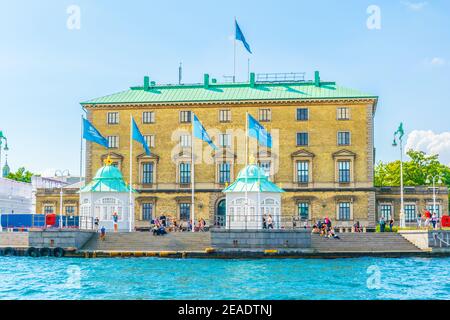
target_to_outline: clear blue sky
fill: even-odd
[[[306,71],[311,79],[313,70],[320,70],[323,79],[379,95],[380,101],[376,117],[375,135],[378,160],[394,160],[398,154],[390,145],[393,133],[401,120],[405,122],[406,131],[430,129],[440,133],[448,130],[450,91],[450,1],[429,0],[325,1],[232,1],[108,1],[104,0],[38,1],[0,1],[0,78],[1,102],[0,129],[8,136],[10,145],[9,161],[14,170],[23,165],[35,172],[52,169],[68,169],[78,175],[79,159],[81,101],[127,89],[131,85],[141,84],[144,74],[159,82],[176,83],[178,63],[182,60],[184,67],[184,82],[200,82],[205,71],[220,79],[222,75],[231,74],[233,65],[233,16],[237,19],[254,53],[251,57],[252,72],[277,72]],[[381,8],[381,30],[370,30],[366,27],[367,7],[375,3]],[[66,26],[68,5],[77,4],[81,10],[81,30],[69,30]],[[241,80],[246,80],[247,55],[241,46],[237,52]]]

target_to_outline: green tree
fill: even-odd
[[[27,170],[23,167],[20,167],[15,173],[11,172],[7,177],[7,178],[18,181],[30,183],[31,182],[31,178],[33,175],[33,173]]]
[[[404,186],[413,186],[426,185],[426,181],[429,176],[441,175],[442,177],[443,184],[450,186],[450,167],[440,163],[438,159],[438,155],[428,155],[421,151],[408,150],[407,154],[411,160],[403,162]],[[379,162],[375,168],[375,186],[400,186],[400,161],[396,161],[387,163]]]

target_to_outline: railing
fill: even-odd
[[[233,216],[216,216],[211,223],[210,227],[221,229],[269,229],[291,229],[310,228],[311,225],[308,219],[302,219],[298,216],[290,216],[272,215],[269,219],[269,215],[266,215],[264,219],[261,215],[235,215]]]
[[[302,72],[298,73],[258,73],[256,76],[256,81],[259,82],[301,82],[305,81],[305,72]]]
[[[441,247],[439,248],[446,247],[450,247],[450,232],[444,232],[446,231],[441,232],[437,231],[438,232],[434,231],[432,233],[432,237],[434,241],[434,247]]]

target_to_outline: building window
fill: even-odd
[[[224,162],[219,164],[219,183],[230,183],[231,179],[230,180],[231,172],[231,166],[229,162]]]
[[[152,147],[152,149],[155,145],[155,136],[153,135],[144,135],[144,139],[148,147]]]
[[[271,161],[260,161],[259,165],[263,170],[265,174],[266,177],[270,177],[271,173]]]
[[[107,123],[110,124],[118,124],[119,122],[119,113],[117,112],[108,112],[107,115]]]
[[[298,214],[302,221],[303,220],[308,220],[309,218],[309,203],[307,202],[299,202],[298,205]]]
[[[307,108],[298,108],[297,111],[297,121],[305,121],[309,119],[309,113]]]
[[[180,143],[181,147],[191,147],[191,136],[189,135],[181,135],[180,138]]]
[[[338,161],[338,167],[339,183],[350,183],[350,161],[346,160],[344,161]]]
[[[68,216],[73,216],[75,213],[75,206],[66,206],[65,209],[65,215]]]
[[[297,182],[300,183],[308,183],[309,181],[309,161],[297,161]]]
[[[349,108],[347,107],[341,107],[337,108],[337,119],[340,120],[348,120],[350,119]]]
[[[153,203],[143,203],[142,206],[142,219],[145,221],[149,221],[152,219],[153,215]]]
[[[45,205],[44,208],[44,214],[53,214],[54,212],[54,208],[53,206]]]
[[[271,121],[271,109],[259,109],[259,121],[268,122],[266,121]]]
[[[145,184],[152,184],[154,180],[153,179],[154,166],[152,162],[148,162],[150,163],[143,163],[142,166],[142,183]]]
[[[219,110],[219,122],[231,122],[231,110]]]
[[[297,132],[297,137],[296,142],[297,146],[308,146],[309,141],[309,137],[307,132],[299,132],[298,134]]]
[[[338,141],[338,145],[341,146],[346,146],[350,145],[350,132],[338,132],[338,137],[337,135]]]
[[[183,123],[190,123],[191,121],[191,111],[180,111],[180,122]]]
[[[440,204],[435,203],[437,204],[436,205],[435,209],[433,203],[427,205],[427,210],[430,211],[431,214],[436,213],[437,218],[438,217],[441,217],[441,213]]]
[[[416,221],[416,205],[414,204],[405,204],[404,207],[405,221],[408,222],[412,222]]]
[[[155,121],[155,115],[153,111],[146,111],[142,113],[143,124],[147,124],[154,123]]]
[[[107,136],[108,146],[108,148],[118,148],[119,146],[119,137],[117,136]]]
[[[350,206],[351,206],[350,202],[340,202],[338,205],[338,212],[339,220],[350,220],[350,211],[351,213]]]
[[[181,203],[179,204],[180,216],[180,220],[185,221],[189,221],[190,219],[190,212],[191,204],[189,203]]]
[[[222,147],[230,147],[231,145],[231,135],[229,134],[219,134],[219,146]]]
[[[392,216],[392,205],[388,204],[381,204],[379,208],[380,218],[383,217],[388,220],[390,220]]]
[[[191,181],[191,168],[190,163],[187,163],[183,162],[179,164],[180,180],[180,184],[189,184]]]

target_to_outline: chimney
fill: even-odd
[[[207,88],[205,89],[209,88],[209,74],[204,74],[204,88]]]
[[[255,87],[255,73],[251,72],[253,73],[250,73],[250,87],[253,88]]]
[[[144,90],[147,91],[149,90],[149,85],[150,81],[148,76],[144,76]]]
[[[314,82],[316,87],[320,87],[320,75],[319,71],[315,71],[315,73]]]

